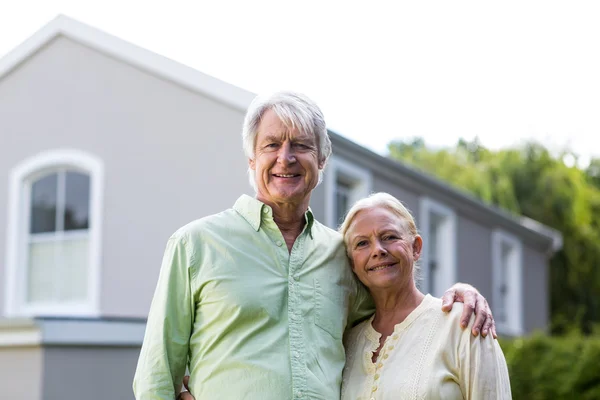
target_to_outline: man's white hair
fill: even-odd
[[[246,113],[242,132],[244,152],[249,159],[254,159],[257,131],[264,113],[269,110],[273,111],[287,128],[296,128],[304,133],[309,133],[315,137],[318,151],[318,162],[324,167],[319,172],[318,184],[322,181],[324,168],[332,150],[331,142],[327,132],[326,124],[321,110],[314,102],[307,97],[299,93],[288,91],[281,91],[265,96],[258,96],[253,100]],[[248,173],[251,186],[257,191],[255,171],[249,168]]]

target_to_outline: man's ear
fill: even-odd
[[[249,167],[251,170],[255,170],[255,159],[250,159],[249,157],[248,162]]]
[[[413,247],[413,257],[414,261],[417,261],[420,257],[422,249],[422,243],[423,245],[422,239],[420,235],[416,235],[414,239],[412,247]]]

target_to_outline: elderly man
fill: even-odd
[[[345,356],[342,339],[345,329],[371,314],[374,309],[366,291],[356,280],[348,263],[341,236],[315,220],[309,208],[311,193],[319,182],[331,150],[331,145],[322,113],[315,103],[300,94],[281,92],[268,97],[255,99],[246,115],[243,132],[244,149],[249,161],[250,180],[256,191],[256,197],[241,196],[231,209],[193,222],[179,229],[168,241],[155,294],[153,299],[133,386],[138,400],[154,399],[173,400],[178,393],[187,365],[190,371],[189,388],[197,399],[338,399]],[[478,308],[476,327],[495,333],[487,302],[471,286],[455,286],[446,297],[448,309],[457,295],[469,305],[462,320],[466,324],[473,308]]]

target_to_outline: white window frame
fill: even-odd
[[[74,149],[56,149],[43,152],[24,160],[14,167],[9,173],[7,233],[6,254],[5,315],[9,317],[53,316],[85,316],[92,317],[99,316],[102,215],[102,204],[104,177],[104,166],[100,159],[86,152]],[[26,241],[29,230],[30,183],[46,171],[52,171],[59,168],[68,168],[88,174],[90,179],[89,242],[88,287],[86,300],[77,303],[44,305],[28,305],[25,298],[28,269],[24,263],[26,259]]]
[[[439,297],[457,281],[457,260],[456,262],[457,231],[456,214],[454,210],[447,206],[428,197],[421,197],[419,200],[420,208],[419,217],[419,226],[421,235],[423,239],[423,246],[419,263],[421,266],[421,280],[419,286],[424,293],[430,293],[429,283],[429,277],[431,273],[429,264],[430,236],[429,228],[431,215],[436,214],[442,217],[443,221],[438,231],[439,236],[436,241],[439,251],[438,275],[435,284],[436,293],[431,293],[434,296]]]
[[[499,229],[492,230],[491,240],[492,244],[491,248],[492,260],[492,312],[502,299],[500,284],[503,265],[502,264],[502,245],[505,244],[510,247],[510,256],[511,260],[506,273],[506,277],[508,289],[505,306],[506,310],[507,321],[496,321],[496,325],[498,333],[513,336],[518,336],[523,334],[523,295],[522,291],[523,269],[523,254],[521,241],[515,236]]]
[[[372,175],[370,170],[358,166],[350,161],[338,156],[332,155],[329,159],[324,178],[325,188],[325,221],[326,225],[336,230],[340,221],[336,221],[335,208],[335,202],[336,186],[340,176],[345,180],[351,183],[349,205],[350,206],[360,199],[370,195],[372,188]]]

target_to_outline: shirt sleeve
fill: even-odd
[[[133,390],[137,400],[173,400],[180,390],[187,363],[190,336],[194,318],[194,310],[191,287],[191,264],[192,258],[187,246],[188,241],[185,236],[174,235],[168,241],[164,255],[157,285],[151,305],[142,346],[133,382]]]
[[[355,277],[356,296],[355,296],[349,313],[348,322],[346,329],[348,330],[369,317],[375,312],[375,306],[372,298],[367,288]]]
[[[464,329],[459,350],[460,357],[459,364],[460,362],[461,389],[466,399],[497,399],[501,400],[512,399],[509,376],[506,361],[498,341],[494,339],[489,335],[485,338],[479,336],[475,337],[470,333],[474,320],[473,316],[468,328]]]

